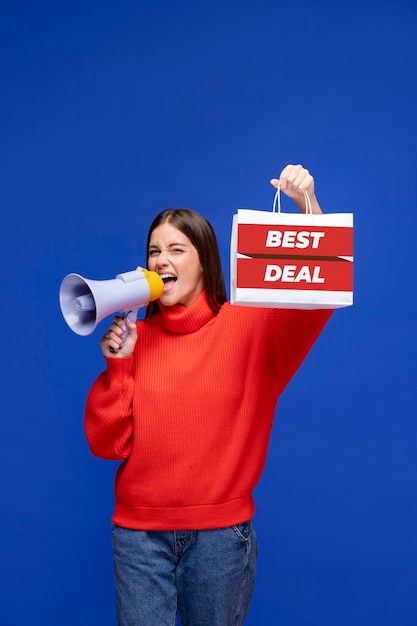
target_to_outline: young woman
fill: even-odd
[[[85,421],[86,434],[93,454],[102,458],[122,461],[115,479],[116,504],[113,519],[113,543],[118,621],[121,626],[173,626],[178,609],[184,626],[237,626],[243,624],[250,604],[255,581],[257,542],[252,519],[255,510],[252,492],[263,471],[277,400],[319,335],[331,312],[322,310],[309,311],[231,306],[227,299],[216,236],[210,224],[199,214],[186,209],[169,209],[159,214],[151,225],[147,242],[148,268],[161,275],[166,287],[158,302],[149,304],[146,319],[135,323],[116,317],[100,343],[108,367],[92,385],[87,401]],[[294,199],[303,211],[306,191],[315,213],[321,212],[314,191],[314,179],[304,167],[289,165],[272,184]],[[129,333],[123,343],[125,324]]]

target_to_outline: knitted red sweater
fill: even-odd
[[[87,401],[85,420],[86,435],[93,454],[106,459],[123,460],[116,474],[115,489],[116,501],[113,522],[126,528],[154,530],[203,529],[228,526],[250,519],[254,513],[253,490],[263,470],[277,399],[300,365],[332,312],[322,310],[310,311],[249,308],[224,304],[217,316],[211,312],[204,292],[190,307],[165,307],[150,320],[137,322],[139,336],[134,355],[121,359],[107,359],[107,370],[100,375],[91,388]]]

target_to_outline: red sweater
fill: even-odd
[[[137,321],[139,335],[134,355],[121,359],[107,359],[107,368],[94,383],[88,396],[85,419],[86,434],[92,453],[102,458],[123,461],[118,469],[115,482],[116,501],[113,521],[124,528],[152,530],[203,529],[228,526],[251,519],[255,510],[252,492],[263,471],[277,399],[299,367],[330,316],[331,311],[313,311],[251,308],[224,304],[217,315],[211,312],[204,293],[188,308],[179,305],[164,308],[149,321]]]

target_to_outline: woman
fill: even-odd
[[[200,214],[184,209],[166,210],[156,217],[150,228],[147,244],[148,268],[160,274],[166,286],[158,302],[149,304],[146,319],[135,323],[116,317],[100,343],[108,367],[93,384],[86,405],[85,429],[92,453],[104,459],[122,460],[115,481],[116,504],[113,519],[113,544],[118,620],[121,625],[173,625],[178,608],[184,626],[228,626],[244,624],[255,582],[257,543],[252,519],[255,511],[252,492],[263,470],[277,400],[307,354],[331,314],[327,311],[281,310],[234,306],[228,304],[215,234],[209,223]],[[294,199],[303,211],[307,191],[314,213],[321,213],[314,191],[314,179],[304,167],[289,165],[272,184]],[[125,324],[129,333],[123,343]]]

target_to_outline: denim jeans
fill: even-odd
[[[235,526],[220,529],[191,531],[140,531],[127,529],[114,525],[112,535],[118,626],[175,626],[178,609],[183,626],[240,626],[244,622],[251,600],[255,583],[257,542],[252,520]]]

